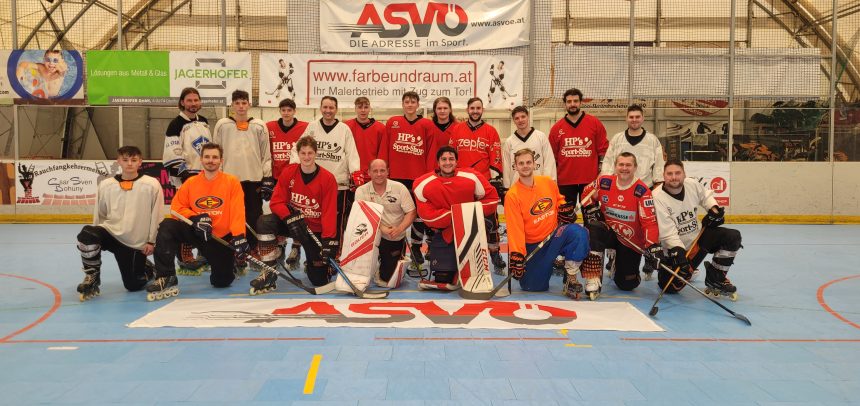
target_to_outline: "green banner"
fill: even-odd
[[[87,97],[90,105],[137,105],[170,104],[169,51],[86,51],[87,79]]]

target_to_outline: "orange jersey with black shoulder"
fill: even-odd
[[[246,234],[244,196],[239,180],[235,176],[219,171],[213,180],[207,179],[204,172],[189,178],[178,190],[171,203],[171,210],[178,212],[187,218],[205,213],[212,218],[213,235],[220,237],[230,234],[236,236]]]
[[[509,252],[526,253],[526,244],[539,243],[558,227],[557,212],[558,206],[565,203],[564,197],[560,194],[557,184],[548,176],[534,176],[534,186],[527,186],[518,180],[512,184],[505,197],[504,203],[507,229]]]

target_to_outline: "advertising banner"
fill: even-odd
[[[51,51],[37,50],[17,50],[13,51],[0,51],[0,60],[6,68],[4,74],[0,75],[0,104],[10,104],[14,101],[19,104],[82,104],[84,99],[83,82],[83,61],[78,51],[55,50]]]
[[[485,108],[510,109],[523,103],[523,58],[519,56],[499,55],[494,56],[462,55],[417,55],[413,56],[282,54],[265,53],[260,55],[260,93],[259,105],[276,107],[281,99],[293,98],[299,107],[317,108],[322,96],[333,96],[344,102],[351,101],[360,96],[368,97],[373,107],[401,108],[401,95],[408,90],[418,92],[422,106],[429,107],[434,99],[441,96],[449,97],[456,108],[465,107],[468,98],[477,96],[483,99]]]
[[[322,51],[359,53],[372,52],[395,53],[441,51],[458,51],[506,48],[529,45],[529,23],[530,4],[529,0],[468,0],[448,3],[423,0],[410,1],[394,0],[346,1],[320,0],[320,43]]]
[[[180,91],[186,87],[194,87],[199,90],[205,105],[225,105],[229,103],[232,91],[239,89],[251,92],[252,73],[251,68],[251,57],[249,53],[140,51],[87,51],[87,94],[90,105],[125,105],[176,106]]]
[[[695,179],[707,188],[712,190],[717,201],[720,206],[725,207],[730,206],[730,166],[729,162],[684,162],[686,175]]]

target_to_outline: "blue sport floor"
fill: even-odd
[[[817,226],[733,225],[743,233],[744,244],[730,276],[741,292],[739,301],[719,300],[754,323],[749,327],[690,289],[663,299],[656,321],[666,332],[644,333],[593,331],[352,328],[129,328],[125,325],[170,302],[146,302],[144,293],[126,293],[111,254],[105,254],[100,297],[80,304],[74,287],[83,279],[74,239],[81,225],[1,225],[0,231],[0,404],[194,404],[419,405],[860,405],[860,272],[857,265],[860,246],[860,226]],[[209,287],[207,274],[202,277],[180,277],[181,298],[245,297],[251,276],[246,276],[224,291]],[[620,292],[607,282],[602,301],[628,301],[646,315],[657,294],[656,281],[649,281],[632,292]],[[437,298],[453,299],[457,296],[413,291],[414,284],[390,296],[394,299]],[[529,299],[560,300],[561,278],[554,277],[550,293],[528,295]],[[302,297],[295,288],[281,282],[276,297]],[[320,355],[316,375],[311,369],[315,355]],[[509,300],[527,297],[516,290]],[[701,288],[704,278],[700,274],[695,281]]]

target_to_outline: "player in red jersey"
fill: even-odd
[[[639,266],[642,255],[623,239],[627,239],[638,247],[648,247],[645,254],[647,260],[654,262],[659,260],[662,256],[655,210],[651,192],[647,185],[634,176],[637,164],[635,155],[624,151],[615,159],[615,174],[601,176],[586,187],[583,193],[588,197],[583,200],[583,216],[590,235],[590,243],[591,251],[582,265],[581,272],[586,281],[586,290],[593,299],[599,294],[602,281],[603,257],[605,249],[616,249],[614,269],[610,271],[617,287],[628,292],[640,284]],[[589,195],[592,190],[597,190],[593,195]]]
[[[495,128],[482,119],[483,111],[483,102],[480,98],[474,97],[467,102],[469,119],[454,129],[451,135],[450,145],[456,149],[459,155],[458,164],[459,168],[471,168],[485,176],[496,190],[502,201],[504,200],[504,192],[502,174],[501,144],[498,133]],[[490,256],[497,274],[501,272],[507,265],[500,255],[498,224],[498,214],[494,211],[487,216],[490,225],[487,229],[487,239]]]
[[[583,95],[580,90],[574,88],[566,91],[563,97],[567,112],[551,129],[549,135],[549,141],[554,154],[557,167],[557,179],[560,191],[567,201],[574,202],[581,198],[584,187],[598,177],[600,166],[600,162],[605,154],[608,147],[606,130],[600,120],[593,116],[585,113],[580,109]]]
[[[437,163],[435,157],[440,147],[449,145],[451,136],[454,130],[459,123],[452,110],[452,104],[449,98],[443,96],[434,100],[433,105],[433,110],[434,114],[432,120],[436,128],[431,139],[430,153],[426,156],[428,160],[426,166],[429,171],[432,168],[438,169]]]
[[[356,118],[345,121],[345,124],[351,129],[360,160],[360,174],[363,178],[361,184],[366,183],[369,179],[368,171],[370,162],[377,158],[379,154],[379,150],[386,133],[386,129],[385,125],[370,117],[371,109],[370,99],[362,96],[355,99],[355,106]]]

